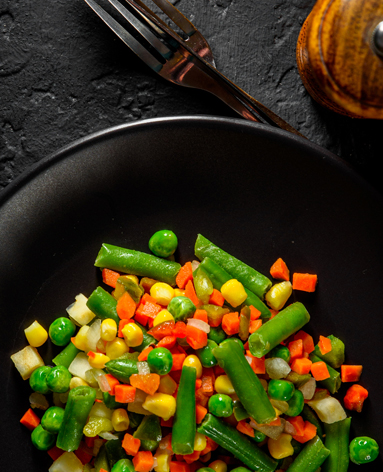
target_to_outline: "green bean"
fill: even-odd
[[[122,446],[122,442],[120,438],[116,438],[118,439],[114,439],[108,440],[105,444],[106,454],[109,465],[110,468],[113,469],[114,465],[119,461],[122,459],[127,459],[128,457],[125,450],[124,450]]]
[[[119,380],[123,382],[129,382],[130,376],[134,374],[138,374],[137,359],[137,355],[127,355],[129,356],[124,356],[120,358],[109,360],[105,365],[107,372],[111,374]]]
[[[263,324],[260,328],[250,335],[248,340],[250,352],[256,357],[260,358],[267,354],[268,352],[301,328],[310,321],[310,316],[303,304],[299,302],[295,302],[282,310],[275,317]]]
[[[225,449],[230,452],[252,470],[260,472],[273,472],[279,463],[273,459],[258,447],[256,443],[252,441],[249,437],[241,433],[234,427],[208,413],[196,431],[208,437]]]
[[[108,244],[103,243],[95,262],[95,267],[107,268],[118,271],[139,276],[146,276],[169,284],[175,286],[175,278],[181,267],[181,265],[173,261],[162,259],[153,255],[133,250],[123,248]]]
[[[326,362],[326,365],[330,375],[330,377],[324,380],[321,380],[320,383],[328,390],[333,394],[337,392],[339,389],[341,385],[341,380],[340,373],[334,369],[329,365]],[[310,359],[313,363],[318,362],[325,362],[313,353],[309,353],[311,354],[309,355]]]
[[[344,363],[345,357],[345,346],[343,342],[338,338],[332,335],[327,336],[331,341],[331,351],[325,354],[322,354],[318,345],[315,346],[314,353],[322,360],[329,364],[332,368],[336,369],[340,367]]]
[[[199,234],[195,244],[195,255],[201,260],[208,257],[220,266],[234,278],[241,282],[246,288],[262,299],[269,288],[271,287],[272,283],[268,278],[246,264],[234,257],[230,255]]]
[[[90,411],[94,403],[96,396],[96,390],[88,386],[79,386],[70,390],[65,408],[63,422],[57,437],[56,446],[68,452],[73,452],[79,447],[83,434],[83,429],[86,423]]]
[[[193,367],[183,366],[176,400],[176,412],[174,418],[172,433],[172,449],[175,454],[181,454],[181,455],[193,453],[196,428],[195,386],[196,382],[196,369]]]
[[[69,366],[76,356],[80,351],[71,341],[63,350],[52,359],[52,362],[56,365],[62,365],[66,367],[67,368],[69,368]]]
[[[149,415],[144,417],[142,421],[136,430],[133,434],[133,437],[141,440],[141,447],[143,450],[154,451],[157,449],[158,445],[162,438],[162,432],[160,422],[160,418],[155,415]]]
[[[301,451],[287,470],[286,472],[316,472],[318,468],[322,465],[330,453],[330,450],[326,448],[319,437],[315,436],[314,438],[307,442]]]
[[[199,267],[205,270],[215,289],[220,290],[223,284],[232,279],[233,277],[217,263],[213,261],[210,257],[205,257],[201,262]],[[262,319],[270,318],[271,314],[269,309],[255,293],[245,287],[245,291],[247,295],[247,299],[245,300],[244,304],[248,306],[252,305],[260,311]]]
[[[100,472],[101,469],[103,469],[107,472],[110,472],[109,462],[108,461],[106,451],[105,444],[103,444],[100,449],[96,457],[95,456],[94,464],[95,472]]]
[[[213,349],[213,354],[216,358],[220,367],[224,369],[229,378],[240,401],[247,412],[256,422],[261,424],[269,422],[275,418],[275,411],[259,379],[252,369],[245,357],[244,351],[239,342],[236,342],[227,340],[222,343],[216,348]]]
[[[325,437],[325,447],[330,450],[330,454],[323,464],[322,467],[322,472],[347,472],[349,463],[349,435],[351,422],[351,417],[331,424],[324,423]]]
[[[103,320],[109,318],[113,319],[118,325],[120,320],[116,311],[117,301],[113,296],[101,287],[97,287],[92,293],[89,297],[86,304],[89,309],[99,318]]]

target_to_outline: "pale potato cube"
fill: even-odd
[[[78,457],[72,452],[64,452],[59,458],[55,460],[49,469],[48,468],[49,472],[83,472],[83,467],[82,463]]]
[[[36,348],[29,345],[12,355],[11,358],[20,374],[24,380],[29,379],[34,370],[41,366],[45,365],[43,360],[38,352]]]
[[[88,308],[86,304],[88,299],[82,294],[80,294],[75,297],[76,301],[67,308],[66,310],[69,316],[76,324],[80,326],[87,325],[96,315]]]

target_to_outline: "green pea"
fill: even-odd
[[[207,344],[206,346],[200,349],[196,350],[196,354],[201,362],[202,366],[207,368],[215,366],[218,362],[214,355],[213,355],[212,351],[216,346],[217,348],[217,343],[210,339],[208,339]]]
[[[113,466],[111,470],[111,472],[135,472],[135,470],[132,461],[129,459],[119,459]]]
[[[64,317],[59,317],[50,324],[49,331],[49,336],[51,340],[55,345],[59,346],[63,346],[67,345],[70,341],[75,332],[76,328],[75,324],[68,318]]]
[[[268,353],[268,357],[272,358],[275,357],[281,358],[285,360],[285,361],[289,363],[290,361],[291,355],[289,349],[285,346],[279,345],[274,348]]]
[[[165,258],[171,256],[176,250],[178,245],[178,241],[177,237],[173,231],[169,230],[160,230],[153,234],[149,241],[149,248],[156,256]]]
[[[210,331],[208,334],[208,338],[213,341],[219,344],[226,339],[226,334],[224,330],[223,330],[221,326],[217,326],[219,327],[212,327],[211,326]]]
[[[72,377],[68,369],[64,366],[60,365],[51,369],[51,370],[47,377],[47,384],[50,389],[54,392],[59,393],[65,393],[69,388],[70,381]]]
[[[285,414],[292,417],[297,416],[302,412],[304,405],[304,399],[303,395],[301,391],[296,389],[293,394],[293,395],[289,401],[288,400],[289,407]]]
[[[165,375],[170,372],[173,365],[173,358],[171,352],[167,349],[162,347],[158,347],[153,349],[149,354],[147,358],[147,362],[149,366],[151,371],[156,373],[160,375]]]
[[[46,379],[52,368],[49,366],[41,366],[34,370],[29,380],[30,386],[34,391],[43,394],[47,394],[50,390],[47,383]]]
[[[204,467],[197,469],[197,471],[195,472],[215,472],[214,469],[213,469],[209,467]]]
[[[192,317],[196,310],[194,303],[188,298],[184,296],[177,296],[172,299],[167,307],[168,311],[172,314],[176,322],[179,321],[186,321],[186,319]]]
[[[50,449],[55,443],[56,439],[56,435],[49,432],[45,430],[41,424],[32,431],[31,435],[32,443],[37,449],[45,451]]]
[[[45,430],[54,433],[58,433],[63,421],[64,415],[64,409],[60,407],[56,406],[52,406],[46,410],[41,420],[41,424]]]
[[[265,440],[266,439],[266,435],[262,432],[260,431],[254,430],[254,435],[253,440],[258,443],[259,443]]]
[[[379,447],[376,441],[370,437],[364,436],[353,438],[353,440],[350,443],[349,448],[350,460],[356,464],[363,464],[368,463],[374,461],[378,457],[379,453]]]
[[[268,388],[268,393],[271,398],[275,400],[284,401],[289,401],[292,397],[294,393],[295,388],[293,383],[285,380],[279,379],[273,379],[269,381]]]
[[[233,402],[230,396],[223,394],[214,394],[209,398],[208,405],[209,411],[216,416],[221,417],[230,417],[233,412]]]

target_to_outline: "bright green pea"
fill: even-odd
[[[29,380],[30,386],[34,391],[43,394],[47,394],[50,390],[47,384],[47,377],[50,372],[52,368],[49,366],[41,366],[34,370]]]
[[[349,448],[350,460],[356,464],[363,464],[368,463],[374,461],[378,457],[379,453],[379,447],[376,441],[372,438],[365,436],[354,438],[350,443]]]
[[[223,394],[214,394],[209,398],[208,405],[209,411],[214,415],[220,417],[230,417],[233,412],[233,402],[230,396]]]
[[[70,381],[72,376],[68,370],[65,366],[60,365],[51,369],[51,370],[47,377],[47,384],[50,389],[51,390],[56,393],[65,393],[69,388]]]
[[[54,433],[58,433],[63,421],[64,415],[64,409],[60,407],[56,406],[52,406],[46,410],[41,420],[41,424],[45,430]]]
[[[149,248],[156,256],[166,258],[172,255],[176,250],[178,245],[178,241],[177,237],[173,231],[169,230],[160,230],[153,234],[149,241]]]
[[[202,366],[207,368],[215,366],[218,362],[216,358],[214,356],[211,350],[217,347],[217,343],[210,339],[208,339],[207,344],[206,346],[200,349],[196,350],[196,354],[201,362]]]
[[[279,345],[274,348],[268,353],[268,357],[272,358],[275,357],[281,358],[285,360],[285,361],[289,363],[290,361],[291,355],[289,349],[285,346]]]
[[[113,466],[111,470],[111,472],[135,472],[135,470],[132,461],[129,459],[119,459]]]
[[[192,317],[196,310],[194,303],[188,298],[184,296],[177,296],[172,299],[168,305],[167,309],[173,316],[176,322],[179,321],[186,321],[186,319]]]
[[[268,388],[268,393],[271,398],[275,400],[284,401],[289,401],[292,397],[294,393],[295,388],[293,383],[285,380],[279,379],[273,379],[269,381]]]
[[[170,372],[173,365],[173,358],[171,353],[167,348],[159,347],[152,350],[149,354],[147,358],[147,362],[149,366],[151,371],[156,373],[160,375],[165,375]]]
[[[301,391],[296,389],[293,394],[293,395],[289,401],[288,400],[289,407],[285,414],[292,417],[297,416],[302,412],[304,405],[304,399],[303,395]]]
[[[55,443],[56,439],[56,435],[49,432],[45,430],[41,424],[32,431],[31,435],[32,443],[37,449],[45,451],[50,449]]]
[[[224,330],[223,330],[221,326],[217,326],[219,327],[212,327],[211,326],[210,331],[208,334],[208,338],[217,343],[218,344],[219,344],[226,339],[226,334]]]
[[[258,443],[259,443],[265,440],[266,439],[266,435],[262,432],[260,431],[254,430],[254,435],[253,440]]]
[[[64,317],[59,317],[50,324],[49,331],[49,336],[51,340],[55,345],[60,346],[66,346],[70,341],[75,332],[76,328],[75,324],[68,318]]]

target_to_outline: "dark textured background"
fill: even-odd
[[[213,97],[199,91],[181,88],[166,82],[155,75],[116,38],[82,0],[0,0],[0,190],[5,187],[26,168],[52,152],[80,137],[101,129],[126,122],[161,116],[204,115],[236,116],[226,106]],[[300,28],[316,1],[309,0],[172,0],[176,5],[203,32],[213,49],[218,69],[245,90],[284,118],[314,142],[332,151],[349,162],[374,185],[379,188],[379,162],[383,154],[379,138],[383,131],[383,121],[354,120],[334,114],[315,104],[303,86],[296,67],[295,48]]]

